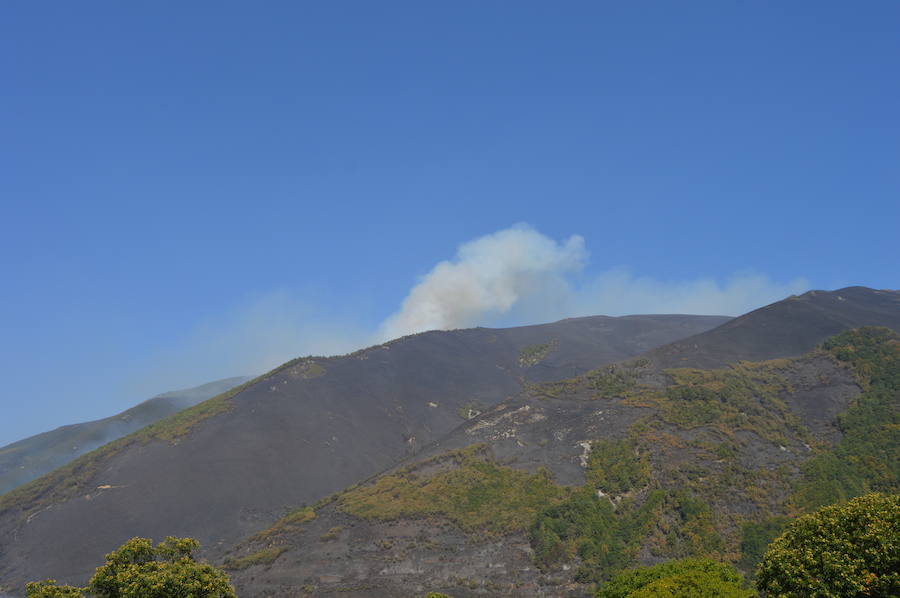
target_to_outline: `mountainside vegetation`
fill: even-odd
[[[196,561],[193,554],[200,546],[195,539],[170,537],[154,546],[151,539],[135,537],[131,539],[114,551],[106,555],[105,563],[98,567],[85,588],[58,584],[52,579],[26,584],[26,598],[237,598],[226,574],[216,567]]]
[[[0,576],[8,586],[59,570],[84,584],[87,553],[72,557],[73,546],[111,544],[115,534],[196,533],[208,548],[204,556],[228,570],[241,598],[316,596],[370,598],[434,593],[463,598],[498,595],[580,597],[621,586],[624,596],[686,596],[684,586],[742,598],[759,582],[758,563],[799,516],[873,492],[900,493],[900,384],[900,302],[896,293],[852,289],[791,298],[665,347],[584,367],[593,319],[565,321],[548,327],[425,333],[336,358],[302,358],[288,363],[236,393],[104,448],[96,455],[0,499]],[[609,318],[596,320],[599,331],[625,323]],[[890,327],[845,328],[853,322],[887,323]],[[721,355],[740,357],[720,364]]]
[[[445,443],[462,447],[421,459],[340,494],[316,509],[317,530],[303,530],[307,523],[238,549],[236,556],[267,547],[282,550],[272,563],[246,569],[255,582],[239,574],[235,583],[251,595],[280,595],[292,570],[308,579],[331,579],[302,554],[323,541],[320,536],[339,524],[342,532],[320,555],[353,563],[368,595],[384,595],[417,579],[401,572],[419,570],[416,588],[462,596],[499,593],[529,596],[527,588],[553,586],[555,595],[580,595],[594,583],[609,592],[636,565],[663,561],[689,564],[684,571],[661,566],[659,579],[631,589],[622,596],[694,596],[675,592],[676,586],[715,578],[720,596],[751,596],[737,568],[751,577],[769,544],[795,516],[875,490],[898,493],[896,467],[900,459],[896,435],[900,334],[885,328],[864,328],[836,335],[806,356],[755,363],[743,362],[715,370],[688,368],[658,370],[641,361],[603,368],[575,379],[530,387],[525,399],[500,406],[469,421]],[[493,555],[480,577],[452,575],[449,569],[479,553]],[[439,529],[444,537],[398,547],[401,530],[415,522],[419,529]],[[830,427],[800,417],[808,401],[841,414]],[[316,595],[364,595],[363,590],[330,582],[312,584]],[[580,461],[581,482],[560,482],[566,460]],[[497,538],[511,546],[528,545],[530,554],[524,561],[498,547]],[[351,547],[354,542],[375,543],[375,553]],[[524,566],[516,576],[509,569]]]

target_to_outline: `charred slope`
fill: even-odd
[[[422,333],[341,357],[296,359],[249,383],[104,446],[66,466],[0,498],[0,579],[7,587],[20,588],[25,581],[51,576],[64,582],[83,583],[106,552],[135,535],[160,538],[169,535],[196,537],[213,556],[236,540],[273,522],[291,506],[316,500],[398,463],[476,414],[517,393],[530,381],[567,377],[716,326],[728,318],[683,316],[633,316],[620,318],[590,317],[544,325],[502,330],[480,329]]]
[[[423,595],[430,590],[458,596],[585,596],[595,583],[636,562],[645,564],[693,555],[735,562],[748,571],[787,517],[870,489],[897,493],[900,482],[900,335],[883,328],[848,332],[803,357],[737,365],[716,370],[672,369],[660,372],[646,359],[601,369],[572,380],[537,385],[468,422],[403,465],[309,507],[298,508],[272,526],[236,545],[223,561],[242,597],[334,596],[364,598]]]
[[[45,474],[104,444],[133,432],[167,416],[222,393],[247,381],[249,377],[233,377],[212,382],[193,388],[165,393],[147,400],[117,415],[99,420],[64,426],[51,431],[32,436],[0,448],[0,495]]]
[[[810,350],[825,339],[844,330],[864,326],[884,326],[900,331],[900,291],[876,290],[863,287],[849,287],[833,291],[812,291],[780,301],[748,313],[712,330],[670,344],[651,351],[647,356],[661,367],[719,367],[742,360],[761,360],[800,355]]]

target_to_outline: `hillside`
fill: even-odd
[[[872,325],[900,329],[900,291],[876,290],[860,287],[848,287],[833,291],[810,291],[799,296],[794,296],[750,312],[716,328],[693,337],[682,339],[648,352],[647,357],[660,367],[719,367],[742,360],[761,360],[800,355],[810,350],[826,338],[847,329]]]
[[[18,486],[45,474],[104,444],[133,432],[165,417],[222,393],[247,381],[248,377],[232,377],[191,388],[160,394],[114,416],[92,421],[64,426],[54,430],[32,436],[0,448],[0,495]]]
[[[310,503],[394,465],[437,440],[470,418],[521,392],[525,384],[576,376],[598,365],[626,359],[651,348],[713,328],[730,318],[695,316],[633,316],[613,318],[599,316],[504,330],[476,329],[418,334],[341,357],[296,359],[259,378],[102,447],[0,498],[0,580],[9,589],[21,588],[25,581],[53,576],[62,582],[82,583],[107,551],[133,536],[190,536],[199,539],[213,558],[241,538],[271,524],[295,504]]]
[[[593,584],[630,565],[698,554],[731,562],[749,571],[787,517],[871,490],[900,492],[900,335],[886,328],[867,328],[838,335],[802,357],[736,364],[722,369],[658,369],[644,357],[561,382],[540,384],[471,420],[403,465],[314,505],[298,508],[279,522],[239,543],[223,560],[243,598],[315,595],[377,598],[440,591],[456,596],[585,596]]]

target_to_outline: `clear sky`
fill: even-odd
[[[513,324],[582,314],[662,311],[737,313],[807,288],[898,287],[900,198],[900,2],[884,1],[708,2],[43,2],[10,0],[0,5],[0,273],[0,408],[0,445],[59,425],[112,414],[154,394],[231,375],[253,374],[298,354],[339,351],[425,326]]]

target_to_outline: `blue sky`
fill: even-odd
[[[896,289],[900,178],[900,5],[896,2],[716,2],[265,2],[124,3],[5,2],[0,9],[0,195],[2,199],[0,345],[0,445],[62,424],[108,415],[159,392],[259,370],[298,353],[327,353],[374,340],[399,321],[429,301],[454,297],[456,281],[492,295],[487,302],[437,320],[445,325],[512,324],[586,313],[677,310],[737,313],[797,290],[851,285]]]

